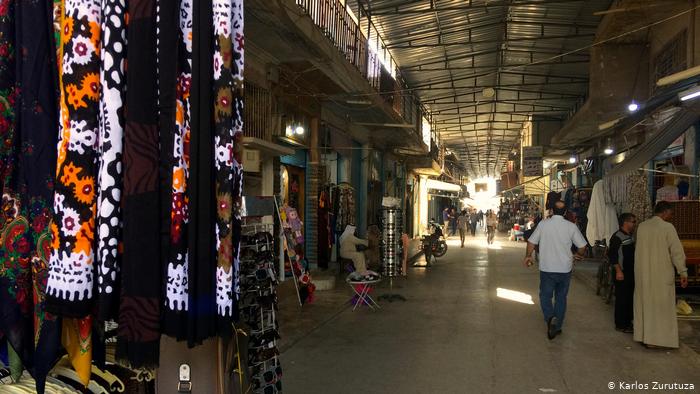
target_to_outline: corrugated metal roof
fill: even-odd
[[[588,86],[588,51],[570,52],[591,45],[601,18],[593,14],[609,8],[611,0],[562,0],[556,1],[512,0],[373,0],[365,7],[408,83],[432,112],[435,123],[443,141],[464,160],[471,176],[498,175],[517,141],[522,124],[533,114],[562,120],[584,100]],[[495,91],[494,97],[485,97],[482,91],[492,87]]]

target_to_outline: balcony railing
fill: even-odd
[[[258,138],[270,142],[273,134],[272,125],[272,98],[269,90],[254,84],[246,81],[245,86],[244,129],[244,136]]]
[[[405,121],[417,125],[416,132],[420,136],[420,120],[426,110],[421,107],[417,97],[408,90],[393,59],[383,44],[375,27],[361,8],[357,19],[340,0],[296,0],[296,4],[307,13],[324,34],[352,65],[353,64],[368,82]]]

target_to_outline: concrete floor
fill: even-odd
[[[696,392],[700,389],[700,356],[686,346],[671,352],[647,350],[632,340],[631,335],[613,331],[612,308],[605,304],[579,279],[572,279],[567,316],[562,335],[551,341],[546,338],[545,327],[538,304],[538,272],[521,266],[525,243],[512,243],[499,238],[490,249],[482,235],[470,240],[466,248],[460,250],[457,239],[449,239],[449,252],[430,269],[411,268],[408,279],[397,279],[393,291],[407,297],[407,302],[381,303],[382,310],[373,312],[365,308],[354,312],[342,303],[351,293],[343,282],[335,291],[319,292],[317,302],[300,309],[291,296],[281,297],[280,326],[283,339],[281,346],[284,372],[283,387],[286,393],[522,393],[560,392],[585,393],[610,392],[608,385],[613,381],[618,392],[620,383],[652,384],[652,382],[693,384]],[[532,297],[532,305],[498,296],[498,288],[524,293],[522,302]],[[384,288],[376,288],[375,297],[389,290]]]

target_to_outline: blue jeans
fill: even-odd
[[[565,316],[567,302],[567,298],[571,277],[571,272],[565,273],[557,273],[540,271],[540,290],[539,295],[541,308],[546,322],[554,315],[557,319],[557,330],[562,328]],[[552,305],[552,296],[554,296],[554,305]]]

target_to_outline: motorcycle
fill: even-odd
[[[431,221],[429,224],[430,234],[422,237],[422,248],[427,258],[430,255],[437,257],[441,257],[445,255],[447,251],[447,244],[445,240],[442,228],[438,223]]]

